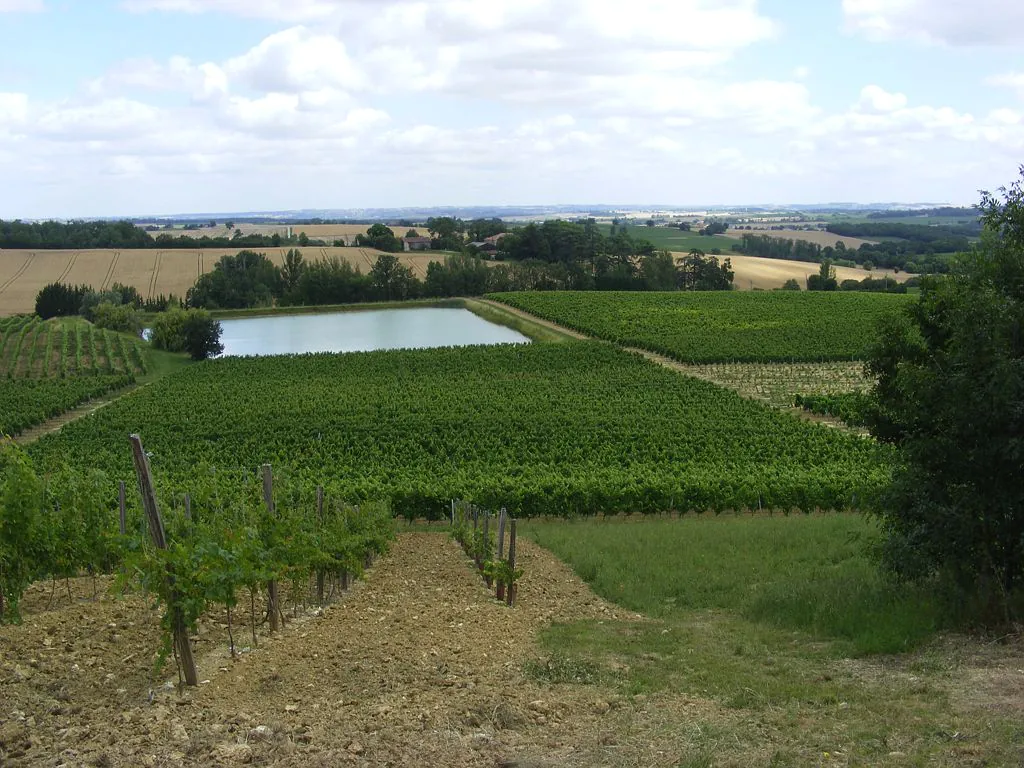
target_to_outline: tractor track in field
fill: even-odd
[[[19,269],[14,274],[14,275],[2,284],[0,284],[0,296],[23,275],[34,260],[37,254],[33,252],[27,256],[25,261]]]
[[[149,289],[147,298],[151,300],[155,298],[156,294],[155,293],[162,261],[163,251],[158,251],[155,260],[153,272],[150,279]]]
[[[59,283],[63,283],[68,274],[71,272],[81,252],[79,251],[75,251],[70,258],[67,266],[54,282]]]
[[[108,268],[103,281],[101,284],[101,290],[107,290],[110,286],[118,263],[122,252],[118,250],[114,252],[111,262]]]
[[[375,263],[371,260],[370,256],[365,249],[359,249],[360,254],[363,258],[367,264],[371,271]]]

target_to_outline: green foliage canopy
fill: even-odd
[[[1024,354],[1024,189],[1020,180],[999,195],[983,194],[981,207],[985,230],[980,245],[958,259],[948,277],[925,279],[919,299],[901,317],[890,319],[870,359],[869,372],[878,378],[871,427],[877,438],[901,446],[903,459],[878,508],[887,533],[886,561],[898,574],[911,578],[946,576],[1009,616],[1024,579]]]

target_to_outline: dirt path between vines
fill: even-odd
[[[496,602],[459,548],[442,533],[404,533],[364,579],[321,615],[310,614],[232,662],[222,615],[206,617],[195,642],[202,686],[180,695],[151,673],[159,636],[157,615],[136,596],[86,599],[92,588],[88,578],[73,582],[74,598],[69,600],[59,584],[52,609],[46,610],[50,584],[35,584],[25,599],[25,624],[0,628],[0,765],[176,766],[245,764],[303,766],[364,765],[461,766],[637,765],[680,757],[685,730],[673,725],[683,706],[690,715],[718,710],[712,702],[677,696],[664,704],[621,697],[597,684],[545,684],[529,673],[529,663],[545,665],[537,632],[553,622],[583,619],[645,621],[596,597],[568,567],[530,541],[520,540],[520,561],[525,571],[514,610]],[[249,644],[247,630],[236,626],[236,641]]]
[[[543,327],[578,340],[590,340],[592,337],[553,322],[544,319],[512,306],[488,299],[483,298],[473,299],[478,302],[506,312]]]
[[[14,442],[21,445],[26,445],[35,442],[45,435],[60,431],[64,426],[97,411],[115,401],[149,384],[147,383],[130,385],[97,398],[85,402],[59,415],[38,424],[25,430],[13,438]]]
[[[640,355],[650,361],[676,372],[704,380],[722,387],[732,389],[729,384],[702,374],[692,366],[683,363],[664,355],[639,348],[616,345],[624,351]],[[592,340],[596,338],[533,315],[523,310],[487,299],[479,299],[478,301],[504,310],[523,319],[579,340]],[[777,408],[805,421],[839,429],[857,434],[863,434],[863,430],[853,429],[840,420],[827,416],[812,413],[801,408]],[[771,405],[766,399],[750,398]],[[747,394],[740,392],[741,396],[750,397]]]

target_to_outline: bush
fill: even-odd
[[[97,306],[93,312],[93,322],[98,327],[111,330],[136,334],[141,331],[142,325],[139,313],[130,305],[118,305],[108,302],[103,302]]]
[[[184,344],[185,351],[189,353],[193,360],[204,360],[218,355],[223,352],[223,345],[220,341],[222,329],[220,323],[213,319],[209,312],[202,310],[189,310],[183,326]]]
[[[117,306],[122,304],[122,295],[117,291],[112,290],[99,292],[92,290],[88,290],[84,295],[82,299],[81,306],[78,313],[90,322],[95,322],[95,314],[96,308],[102,304],[109,304]]]
[[[60,283],[51,283],[42,288],[37,295],[35,305],[35,312],[40,318],[45,320],[55,317],[75,315],[79,313],[84,297],[91,289],[87,286],[71,286]]]
[[[152,325],[150,341],[155,348],[171,352],[183,352],[185,348],[184,326],[187,318],[187,310],[173,309],[156,316]]]
[[[188,352],[193,360],[203,360],[220,354],[224,349],[220,341],[222,329],[220,323],[213,319],[208,311],[197,309],[184,310],[173,309],[157,315],[152,327],[151,342],[155,348],[173,352]]]

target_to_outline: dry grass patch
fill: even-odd
[[[820,267],[819,263],[754,257],[735,254],[723,254],[722,258],[730,258],[735,273],[734,286],[741,290],[771,290],[782,287],[789,279],[796,279],[802,290],[806,288],[806,280],[810,275],[818,274]],[[868,277],[887,277],[898,282],[905,282],[913,276],[904,272],[896,273],[892,270],[878,269],[868,271],[861,268],[835,267],[837,279],[841,282],[848,279],[862,280]],[[680,258],[686,254],[675,254]]]
[[[726,233],[727,236],[739,239],[745,234],[764,235],[778,239],[801,240],[823,246],[835,246],[836,242],[843,242],[847,248],[857,249],[864,244],[874,244],[876,241],[837,235],[826,231],[807,231],[792,229],[777,230],[763,229],[756,229],[752,230],[731,230]]]
[[[766,402],[777,407],[786,408],[793,406],[794,396],[798,394],[844,394],[868,389],[872,382],[864,375],[862,362],[853,362],[760,364],[756,363],[726,363],[695,365],[678,364],[678,370],[691,375],[734,390],[745,397]]]

